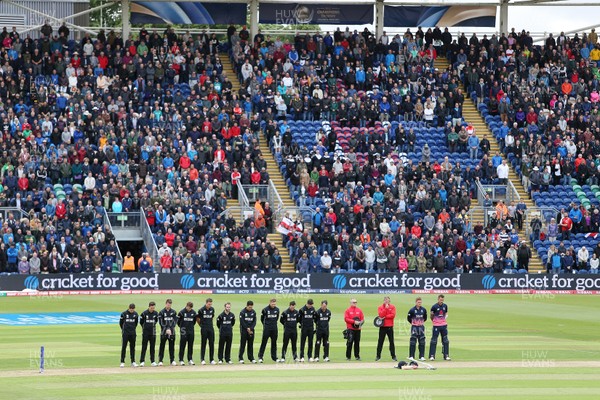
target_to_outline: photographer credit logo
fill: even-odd
[[[39,279],[35,276],[31,275],[33,276],[28,276],[24,281],[24,286],[26,289],[33,290],[37,290],[39,286]]]
[[[488,290],[493,289],[496,285],[496,280],[494,276],[492,275],[485,275],[482,279],[482,284],[484,288],[484,289]]]
[[[280,9],[276,10],[276,18],[277,24],[286,25],[299,25],[310,24],[314,17],[314,11],[307,5],[298,5],[293,9]]]
[[[39,369],[42,371],[48,368],[63,368],[64,366],[63,359],[59,357],[56,351],[44,349],[42,352],[37,349],[31,349],[29,353],[29,367],[32,369]]]
[[[399,390],[399,400],[432,400],[432,396],[428,395],[423,387],[400,387]]]
[[[555,367],[555,360],[549,357],[549,352],[544,350],[523,350],[522,353],[522,362],[521,360],[522,367],[529,368],[550,368]]]
[[[344,288],[347,284],[347,278],[343,275],[337,274],[333,279],[333,284],[334,288],[339,290]]]
[[[183,400],[185,397],[181,394],[178,386],[152,386],[152,395],[151,400]]]
[[[190,289],[194,286],[195,282],[195,280],[193,276],[191,275],[183,275],[181,278],[180,282],[183,289]]]

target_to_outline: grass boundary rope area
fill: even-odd
[[[225,399],[408,399],[428,400],[443,399],[596,399],[600,389],[597,371],[600,366],[600,339],[597,334],[600,327],[600,314],[593,296],[561,296],[549,293],[543,294],[469,295],[447,294],[450,352],[453,361],[443,361],[439,347],[436,361],[430,361],[438,370],[400,371],[394,368],[386,340],[379,362],[375,362],[378,329],[371,323],[385,294],[316,294],[294,293],[268,294],[155,294],[7,297],[0,298],[0,317],[12,315],[87,315],[122,312],[132,301],[140,313],[146,309],[149,301],[155,301],[160,310],[168,296],[173,299],[173,307],[177,312],[190,300],[197,310],[211,296],[216,313],[220,313],[225,302],[231,302],[236,319],[248,300],[253,300],[258,313],[274,297],[283,311],[292,300],[302,307],[311,298],[317,304],[326,299],[332,313],[329,363],[294,362],[289,358],[283,363],[276,363],[266,356],[264,364],[238,363],[239,329],[234,327],[232,355],[233,365],[200,365],[200,331],[196,329],[194,348],[195,366],[173,366],[151,367],[147,353],[144,368],[131,368],[128,353],[125,368],[119,368],[121,337],[118,324],[86,324],[19,326],[1,325],[3,340],[0,344],[0,384],[6,398],[39,399],[150,399],[154,400]],[[391,300],[397,311],[393,326],[398,360],[407,360],[410,332],[405,316],[418,295],[423,298],[423,306],[429,310],[436,300],[436,294],[391,294]],[[361,361],[346,361],[343,316],[352,296],[366,315],[361,344]],[[258,352],[263,326],[258,322],[253,354]],[[45,348],[45,372],[39,373],[40,346]],[[139,363],[142,335],[137,329],[136,359]],[[426,321],[426,346],[429,350],[432,326]],[[282,353],[283,328],[279,323],[278,356]],[[180,334],[178,329],[175,351],[177,361]]]

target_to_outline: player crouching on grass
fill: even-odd
[[[131,303],[128,308],[128,309],[121,313],[119,324],[122,334],[121,362],[119,366],[123,369],[125,360],[127,346],[129,343],[130,356],[132,368],[138,366],[135,360],[136,329],[139,321],[139,316],[135,309],[135,304]]]
[[[403,370],[409,370],[418,369],[419,366],[417,362],[415,361],[411,361],[407,363],[406,361],[400,361],[394,368],[400,369]]]
[[[410,362],[403,361],[397,362],[399,363],[393,367],[402,370],[413,370],[422,368],[422,366],[415,360],[410,360]],[[432,365],[422,362],[420,363],[428,370],[436,370],[436,368]]]

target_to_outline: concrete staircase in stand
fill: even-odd
[[[492,133],[479,112],[473,102],[469,100],[465,100],[463,107],[463,116],[465,120],[473,125],[476,133],[480,140],[485,136],[490,140],[490,157],[500,152],[500,147]],[[521,199],[523,199],[529,211],[535,210],[537,208],[534,202],[530,199],[529,195],[523,186],[521,180],[510,163],[508,163],[509,167],[509,179],[513,184]],[[541,260],[534,247],[529,243],[532,253],[532,257],[530,261],[529,272],[532,273],[544,272],[545,268]],[[434,67],[441,70],[449,67],[448,60],[444,58],[438,57],[434,63]],[[483,209],[478,209],[473,211],[473,223],[484,220]],[[529,242],[529,238],[526,237],[526,227],[530,221],[525,220],[523,223],[523,230],[519,231],[519,237],[525,239]],[[470,96],[467,92],[466,97]]]
[[[294,209],[296,206],[293,201],[288,187],[283,176],[280,171],[277,163],[271,151],[266,142],[266,137],[261,137],[261,145],[262,153],[267,164],[267,168],[270,178],[274,185],[282,200],[284,209]],[[282,268],[281,267],[282,272],[295,272],[295,265],[289,261],[290,258],[288,249],[283,244],[283,237],[280,233],[275,232],[268,234],[268,240],[276,244],[283,259]],[[274,211],[277,211],[276,205],[270,204]],[[292,211],[289,216],[294,216]]]
[[[290,192],[280,171],[277,163],[269,147],[264,136],[260,138],[260,144],[263,156],[267,163],[267,171],[272,181],[282,200],[284,208],[294,208],[295,204],[291,198]],[[289,251],[283,244],[283,238],[281,234],[276,232],[268,234],[268,240],[276,245],[282,257],[283,261],[281,271],[291,273],[295,272],[295,265],[289,261]],[[232,61],[226,53],[221,53],[220,58],[224,69],[224,73],[232,83],[232,91],[238,94],[241,85],[233,67]],[[243,220],[238,207],[231,210],[232,216],[238,221]],[[271,204],[273,211],[277,211],[277,205]]]
[[[478,137],[481,139],[486,136],[490,142],[490,156],[500,153],[500,148],[498,143],[490,130],[473,103],[469,100],[463,104],[463,116],[465,120],[472,124]],[[521,180],[510,163],[508,163],[509,167],[509,179],[513,184],[519,195],[526,205],[529,212],[537,208],[535,204],[529,197],[528,193],[523,186]],[[535,249],[530,242],[530,247],[532,251],[532,257],[530,261],[529,270],[532,273],[537,273],[545,270],[541,260]],[[523,228],[519,233],[519,237],[528,241],[526,232],[529,221],[525,220],[523,223]]]
[[[241,85],[237,76],[234,70],[232,61],[227,53],[219,53],[219,57],[223,66],[224,75],[232,82],[232,92],[238,94]]]

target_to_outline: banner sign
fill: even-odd
[[[438,26],[442,29],[445,27],[496,27],[496,6],[485,6],[481,7],[463,6],[390,6],[386,5],[384,9],[384,26],[389,27],[433,27]]]
[[[53,293],[62,292],[66,294],[127,293],[145,293],[155,291],[174,293],[264,293],[419,293],[438,292],[453,293],[531,293],[549,291],[554,292],[577,293],[600,292],[600,275],[504,274],[421,274],[367,273],[337,274],[260,274],[252,273],[240,274],[236,273],[174,274],[144,274],[140,273],[120,274],[100,274],[91,274],[6,275],[0,277],[0,291],[8,293]]]
[[[204,25],[227,24],[233,24],[242,25],[246,24],[247,8],[247,4],[243,3],[192,2],[143,2],[135,1],[131,3],[131,23],[136,24],[200,24]]]
[[[374,5],[310,4],[286,3],[261,3],[259,10],[259,23],[285,25],[327,24],[361,25],[368,24],[372,24],[374,20]]]

